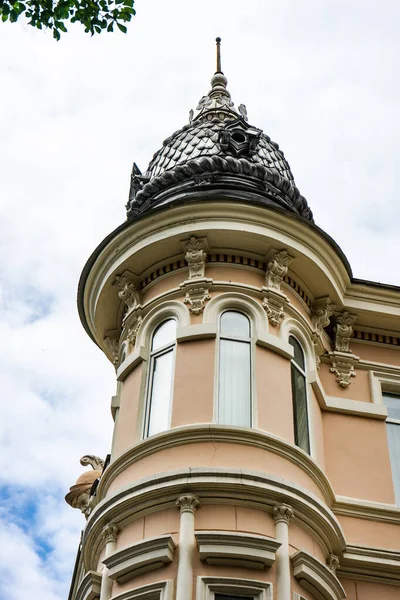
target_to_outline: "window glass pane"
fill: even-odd
[[[308,453],[310,453],[308,423],[307,405],[306,386],[306,379],[292,363],[291,368],[292,390],[293,401],[294,421],[295,443],[298,446]]]
[[[294,350],[294,360],[304,371],[305,369],[305,365],[304,354],[300,344],[299,343],[293,336],[289,336],[289,342],[292,346]]]
[[[398,396],[387,394],[383,394],[383,402],[386,407],[387,405],[388,413],[388,418],[400,419],[400,396]]]
[[[171,393],[173,358],[173,349],[172,349],[152,359],[152,375],[149,420],[147,436],[164,431],[169,428],[169,417],[171,397]]]
[[[392,473],[396,504],[400,507],[400,425],[392,423],[386,423],[387,430],[388,442],[390,458]]]
[[[155,350],[175,341],[176,337],[176,323],[175,319],[169,319],[157,327],[153,336],[152,345],[152,350]]]
[[[250,343],[221,339],[220,344],[219,394],[219,423],[223,424],[232,425],[251,426],[251,401],[250,378]]]
[[[250,322],[248,318],[243,314],[238,312],[232,311],[222,313],[220,327],[221,331],[221,335],[225,335],[235,337],[240,337],[248,339],[250,338]]]

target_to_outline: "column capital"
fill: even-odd
[[[179,497],[176,502],[176,505],[180,511],[181,515],[184,512],[189,512],[193,514],[196,512],[196,508],[199,506],[200,502],[199,498],[193,494],[187,493],[189,494],[184,494]]]
[[[273,508],[273,516],[276,523],[283,522],[289,525],[289,522],[294,513],[292,507],[289,505],[283,503],[281,504],[276,504]]]
[[[119,532],[119,529],[117,525],[113,524],[108,524],[103,528],[102,532],[102,536],[105,541],[106,544],[113,542],[115,543],[117,541],[117,537]]]

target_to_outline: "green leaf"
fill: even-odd
[[[127,30],[127,28],[123,25],[117,22],[117,25],[120,31],[126,34]]]

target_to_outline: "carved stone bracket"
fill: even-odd
[[[189,494],[184,494],[179,497],[176,502],[176,505],[180,511],[181,515],[184,512],[189,512],[193,514],[196,512],[196,508],[199,506],[200,502],[199,498],[193,494],[187,493]]]
[[[336,375],[336,380],[339,385],[344,388],[348,387],[351,382],[351,378],[356,376],[355,368],[355,364],[359,361],[359,357],[358,357],[350,353],[330,352],[330,356],[332,364],[330,371]]]
[[[94,470],[102,470],[104,467],[104,460],[97,456],[93,455],[84,455],[80,460],[80,464],[84,466],[90,465],[93,469]]]
[[[276,504],[273,508],[273,517],[275,521],[275,522],[279,522],[283,521],[288,525],[290,520],[293,515],[293,510],[291,506],[286,504]]]
[[[113,363],[116,367],[119,357],[119,333],[115,331],[107,332],[106,331],[106,335],[104,339],[110,352],[112,357]]]
[[[263,295],[262,305],[266,312],[268,319],[269,323],[274,327],[279,326],[284,318],[285,314],[285,308],[288,306],[289,302],[288,298],[283,294],[271,290],[269,291],[265,291]]]
[[[185,261],[187,262],[189,269],[189,280],[201,278],[205,278],[205,266],[207,258],[206,248],[207,246],[207,242],[206,238],[197,238],[193,235],[189,240],[185,240],[182,244],[185,254]]]
[[[329,353],[331,364],[330,371],[336,375],[336,381],[341,387],[346,388],[351,382],[351,378],[356,376],[355,366],[359,361],[359,357],[355,356],[350,349],[350,340],[353,330],[353,325],[356,319],[356,315],[351,314],[347,311],[344,311],[336,317],[335,338],[335,350]]]
[[[282,282],[287,273],[289,264],[293,259],[294,257],[290,255],[286,250],[281,250],[276,252],[274,251],[267,259],[267,265],[265,281],[265,287],[270,290],[280,291]]]
[[[339,563],[339,558],[334,554],[330,554],[327,558],[326,563],[329,569],[334,573],[336,572],[337,568],[339,568],[340,564]]]
[[[113,524],[109,524],[104,527],[104,528],[102,532],[102,536],[105,542],[105,544],[107,544],[111,542],[115,543],[117,541],[117,537],[119,532],[119,529],[117,525]]]
[[[314,303],[312,307],[312,318],[313,332],[312,337],[314,346],[317,370],[319,369],[321,353],[322,355],[325,350],[322,337],[324,328],[328,326],[330,322],[330,318],[334,311],[335,307],[331,302],[329,296],[326,297],[318,298]]]
[[[143,320],[143,319],[140,314],[128,330],[126,338],[127,344],[127,352],[129,355],[132,351],[135,345],[136,340],[139,330]]]
[[[140,294],[136,286],[133,281],[133,277],[128,271],[121,275],[116,277],[114,285],[118,290],[118,295],[120,299],[124,302],[125,308],[125,314],[123,320],[124,321],[130,313],[136,309],[140,306]]]
[[[200,314],[204,309],[206,303],[211,297],[208,289],[203,287],[197,288],[192,288],[187,292],[183,302],[188,305],[190,312],[196,315]]]
[[[345,311],[338,315],[336,320],[335,335],[335,351],[342,352],[351,352],[349,346],[351,336],[353,332],[353,325],[357,317],[357,316],[348,312],[349,311]]]

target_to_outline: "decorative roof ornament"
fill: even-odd
[[[221,64],[221,37],[216,37],[216,71],[211,80],[211,89],[208,94],[204,96],[200,99],[196,108],[199,113],[193,118],[189,122],[205,119],[211,121],[214,117],[220,120],[231,119],[235,119],[239,117],[241,113],[236,110],[227,87],[228,80],[222,71]]]
[[[126,207],[128,220],[158,207],[176,201],[180,202],[225,197],[228,188],[243,201],[277,208],[295,214],[313,222],[312,213],[305,199],[296,187],[290,167],[278,145],[261,130],[249,124],[245,104],[240,104],[236,110],[227,87],[227,79],[222,71],[221,58],[221,39],[216,37],[216,71],[211,80],[211,91],[200,99],[196,111],[190,110],[188,123],[165,140],[161,148],[154,154],[146,172],[142,174],[135,162],[132,171],[129,201]]]

